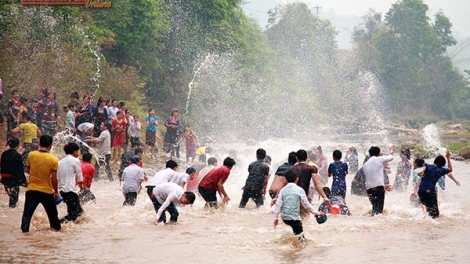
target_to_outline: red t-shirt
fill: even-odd
[[[86,188],[90,188],[95,174],[95,167],[91,164],[87,162],[81,162],[81,166],[83,178],[83,187]]]
[[[217,186],[218,182],[222,179],[224,183],[227,179],[230,173],[230,169],[226,166],[222,166],[220,167],[212,170],[203,178],[199,184],[199,186],[210,189],[218,189]]]

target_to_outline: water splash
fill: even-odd
[[[209,53],[205,56],[204,55],[204,60],[200,63],[196,63],[193,68],[194,73],[192,78],[188,85],[188,94],[185,107],[185,114],[189,114],[189,107],[191,96],[192,91],[194,87],[196,78],[200,76],[201,72],[202,69],[206,69],[210,67],[211,67],[212,62],[214,62],[219,56],[220,55]]]
[[[101,76],[101,58],[97,47],[99,46],[95,35],[88,29],[89,32],[91,32],[89,36],[86,34],[83,28],[79,27],[77,27],[78,32],[85,38],[85,41],[86,45],[91,53],[93,54],[96,59],[96,67],[94,71],[92,79],[96,87],[95,91],[91,94],[93,98],[99,90],[100,89],[100,85],[99,81]],[[90,40],[91,38],[93,41],[93,45]]]
[[[384,115],[385,102],[383,101],[381,88],[382,88],[379,82],[374,74],[368,71],[360,72],[358,76],[360,84],[364,89],[364,99],[363,103],[366,107],[364,115],[366,117],[364,118],[366,129],[370,132],[372,132],[381,137],[383,141],[381,142],[387,145],[391,143],[391,142],[388,136],[388,132],[386,129],[386,125]]]
[[[424,128],[421,133],[425,144],[424,143],[424,148],[426,152],[430,153],[434,153],[439,150],[442,146],[442,144],[438,127],[433,123],[431,123]]]
[[[106,159],[105,156],[98,154],[98,152],[93,148],[86,143],[84,142],[78,137],[74,135],[70,132],[68,130],[64,130],[55,134],[53,138],[53,146],[55,147],[59,146],[63,146],[70,142],[74,142],[78,144],[87,148],[90,153],[94,156],[96,160],[105,163]]]

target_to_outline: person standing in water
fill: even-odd
[[[323,191],[320,181],[317,169],[311,166],[306,163],[307,157],[307,152],[303,149],[301,149],[296,152],[296,157],[297,163],[289,170],[294,170],[297,172],[298,178],[297,184],[304,190],[306,194],[309,192],[310,183],[311,179],[318,194],[322,197],[324,202],[330,205],[330,202],[326,195]],[[307,212],[302,208],[302,216]],[[274,199],[273,202],[275,203],[277,199]]]
[[[294,235],[298,235],[300,240],[305,241],[300,213],[301,209],[301,205],[309,212],[313,214],[317,217],[324,215],[324,212],[316,212],[308,200],[304,189],[297,185],[298,178],[298,174],[297,170],[288,170],[285,177],[288,183],[280,191],[276,202],[274,205],[274,228],[278,225],[279,214],[282,212],[282,219],[284,223],[292,228]]]
[[[176,223],[178,219],[179,213],[175,204],[193,204],[195,200],[195,196],[194,193],[187,191],[185,193],[182,187],[174,183],[170,182],[166,182],[158,185],[152,190],[151,199],[153,203],[155,210],[157,214],[155,219],[154,224],[158,226],[162,223],[166,223],[165,211],[168,211],[170,215],[170,223]]]
[[[15,208],[18,202],[20,186],[26,187],[26,183],[27,181],[24,172],[24,168],[21,154],[17,153],[17,149],[20,141],[16,138],[10,138],[7,143],[9,149],[5,151],[1,154],[0,166],[1,176],[1,182],[4,186],[5,190],[9,197],[9,208]]]
[[[341,162],[342,154],[338,149],[333,152],[333,158],[334,162],[329,165],[328,170],[328,176],[333,178],[332,186],[331,191],[333,196],[341,196],[345,200],[347,187],[346,184],[346,176],[348,173],[348,164]]]
[[[83,188],[83,177],[80,160],[78,159],[80,148],[78,144],[71,142],[64,146],[63,149],[66,155],[67,156],[59,161],[58,169],[57,173],[59,185],[60,193],[64,201],[67,206],[67,215],[60,220],[61,224],[62,223],[70,221],[74,221],[84,212],[80,204],[79,196],[76,192],[76,185],[78,185],[81,191]]]
[[[269,194],[272,200],[273,199],[277,196],[277,194],[287,183],[285,176],[287,172],[296,162],[296,153],[294,152],[290,152],[288,156],[288,161],[279,166],[275,174],[275,176],[273,180],[269,189]]]
[[[369,153],[370,157],[367,161],[363,166],[364,174],[366,178],[366,182],[365,183],[369,200],[372,206],[372,216],[383,213],[383,209],[385,196],[385,191],[392,191],[392,186],[384,183],[384,171],[385,163],[389,162],[393,160],[393,155],[395,148],[394,144],[390,148],[391,154],[385,156],[381,156],[381,151],[379,147],[373,146],[369,149]]]
[[[32,151],[28,156],[26,168],[26,172],[29,174],[28,186],[26,191],[24,208],[21,225],[21,229],[23,233],[29,232],[31,219],[39,203],[42,204],[48,216],[50,227],[58,231],[61,229],[61,224],[58,217],[57,207],[55,202],[59,197],[59,193],[57,175],[58,163],[58,159],[52,154],[50,152],[53,140],[51,136],[47,135],[40,136],[38,151]]]
[[[438,218],[440,214],[438,206],[438,201],[437,197],[436,184],[440,177],[447,174],[452,172],[453,168],[452,163],[450,159],[450,153],[447,149],[446,154],[446,158],[440,155],[435,158],[433,164],[424,164],[418,173],[420,179],[414,193],[418,195],[421,203],[425,206],[429,216],[433,218]],[[448,168],[444,168],[447,158]]]
[[[248,168],[249,175],[243,188],[243,192],[241,200],[238,208],[245,208],[246,204],[251,197],[255,203],[257,208],[264,205],[263,197],[266,191],[266,188],[269,177],[269,167],[264,161],[267,152],[263,149],[258,149],[256,152],[256,156],[257,160],[251,163]]]
[[[212,170],[203,178],[199,184],[198,190],[201,195],[206,202],[205,207],[206,208],[210,206],[216,209],[218,208],[217,202],[217,198],[216,193],[218,192],[222,199],[223,203],[227,203],[231,200],[225,190],[224,185],[233,167],[236,163],[234,159],[228,157],[224,159],[223,166]]]
[[[397,167],[397,171],[393,187],[394,190],[398,192],[402,192],[407,191],[412,170],[412,165],[409,160],[410,158],[410,150],[408,149],[402,149],[400,155],[401,161],[398,163]]]
[[[105,168],[109,181],[113,183],[113,179],[112,172],[110,167],[111,153],[111,146],[110,148],[111,137],[105,122],[100,122],[100,128],[101,132],[98,138],[88,138],[83,141],[89,143],[98,143],[98,149],[97,151],[99,156],[106,158],[103,162],[99,157],[95,157],[96,162],[95,165],[95,175],[94,180],[97,181],[99,180],[99,170],[101,166],[105,163]]]

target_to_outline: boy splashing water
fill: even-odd
[[[325,214],[322,212],[315,212],[313,206],[309,202],[306,195],[304,190],[295,183],[298,181],[298,176],[297,171],[293,170],[288,170],[285,177],[288,183],[287,185],[280,190],[278,198],[274,206],[274,214],[275,218],[274,223],[274,227],[275,229],[279,222],[278,218],[281,211],[282,213],[282,219],[285,224],[291,226],[294,234],[299,236],[299,240],[305,243],[302,224],[300,216],[300,203],[306,209],[317,217],[323,216]]]

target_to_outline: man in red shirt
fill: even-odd
[[[211,171],[203,178],[199,184],[198,190],[199,192],[206,202],[205,207],[212,207],[218,209],[216,192],[219,192],[220,197],[221,195],[223,203],[228,203],[230,199],[225,190],[223,185],[227,179],[229,175],[232,168],[236,163],[232,158],[228,157],[223,161],[223,166],[216,168]]]

